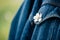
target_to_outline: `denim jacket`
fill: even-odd
[[[9,35],[9,39],[7,40],[60,40],[60,0],[24,0],[24,1],[18,11],[16,15],[12,21]],[[42,15],[42,19],[40,23],[38,24],[36,24],[32,21],[34,21],[33,18],[37,13],[41,13]]]

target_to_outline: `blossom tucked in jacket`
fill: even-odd
[[[23,4],[22,4],[17,13],[12,22],[10,31],[9,38],[8,40],[60,40],[60,0],[24,0]],[[43,19],[39,22],[38,20],[39,24],[34,23],[34,19],[33,18],[37,13],[41,13],[42,14],[41,19]]]

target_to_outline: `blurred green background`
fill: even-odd
[[[8,40],[9,30],[10,30],[11,22],[15,15],[21,5],[23,1],[24,0],[0,0],[0,40]]]

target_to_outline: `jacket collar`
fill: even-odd
[[[57,7],[49,13],[44,17],[43,18],[44,14],[42,17],[42,21],[39,23],[41,23],[48,19],[53,18],[59,18],[60,20],[60,8]]]

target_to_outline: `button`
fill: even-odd
[[[37,13],[33,18],[35,24],[39,24],[41,22],[42,18],[42,14],[41,13]]]

